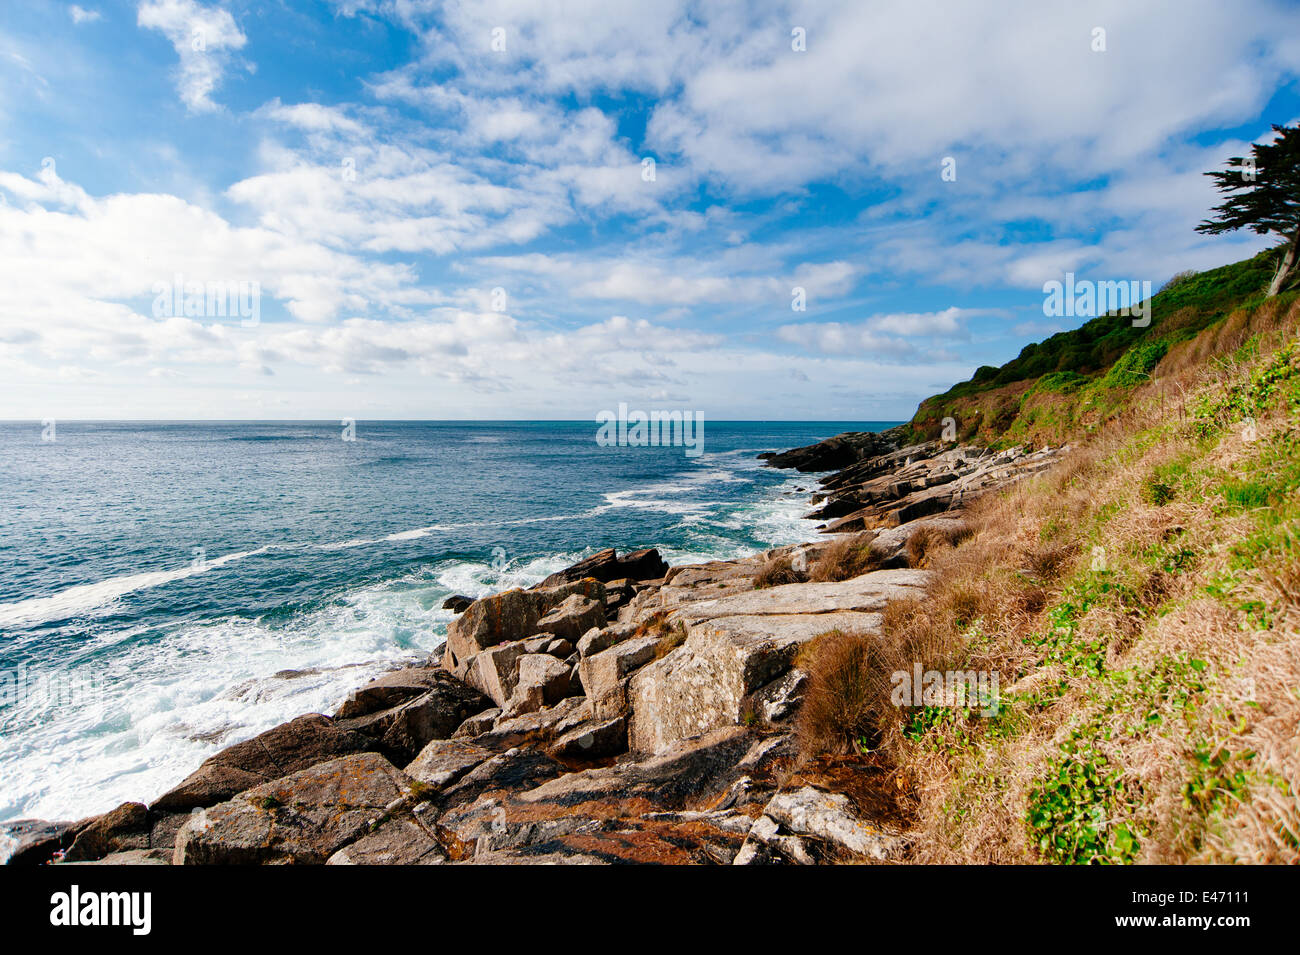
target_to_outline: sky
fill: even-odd
[[[1107,2],[698,2],[335,0],[6,0],[0,7],[0,419],[591,419],[604,409],[687,409],[711,419],[902,421],[926,397],[1082,319],[1045,316],[1043,283],[1064,278],[1163,282],[1177,272],[1235,262],[1271,244],[1254,234],[1207,237],[1193,231],[1218,199],[1204,173],[1300,117],[1300,4],[1264,0]]]

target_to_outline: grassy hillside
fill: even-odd
[[[861,742],[890,763],[914,809],[913,852],[916,861],[1098,863],[1231,861],[1300,863],[1300,489],[1300,306],[1294,294],[1261,300],[1268,262],[1257,258],[1200,275],[1159,294],[1149,330],[1101,319],[1027,350],[1015,362],[926,402],[918,416],[919,428],[948,413],[990,442],[1069,439],[1073,447],[1052,470],[977,501],[966,513],[969,535],[924,556],[934,579],[926,600],[890,605],[879,640],[863,639],[871,668],[810,667],[872,720]],[[997,714],[950,706],[901,708],[886,698],[888,684],[859,674],[909,670],[918,663],[926,670],[977,670],[1001,675]]]
[[[923,402],[910,424],[914,440],[932,440],[940,435],[944,417],[955,419],[960,439],[995,445],[1059,443],[1078,433],[1095,427],[1122,406],[1133,388],[1203,359],[1206,342],[1200,335],[1208,328],[1220,326],[1230,338],[1242,329],[1233,327],[1264,302],[1264,293],[1273,272],[1274,253],[1264,252],[1248,260],[1179,279],[1152,297],[1150,326],[1135,329],[1130,318],[1109,314],[1092,320],[1077,328],[1025,347],[1017,357],[1000,368],[982,366],[971,379]],[[1288,305],[1297,295],[1294,291],[1278,297],[1271,306]]]

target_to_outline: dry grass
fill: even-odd
[[[811,567],[808,577],[811,582],[836,582],[850,579],[879,568],[879,560],[870,547],[872,534],[844,535],[833,541]]]
[[[973,503],[966,514],[971,536],[955,544],[928,537],[907,548],[912,561],[934,571],[927,599],[890,605],[873,658],[884,673],[913,667],[985,669],[1000,673],[1005,706],[996,722],[965,715],[917,733],[902,713],[882,703],[889,684],[855,677],[852,709],[873,719],[879,745],[917,794],[913,858],[923,862],[1018,863],[1043,861],[1027,818],[1038,784],[1078,732],[1130,795],[1119,810],[1142,834],[1134,861],[1299,862],[1300,842],[1300,541],[1264,558],[1250,571],[1233,571],[1232,545],[1250,534],[1258,515],[1225,513],[1214,487],[1241,469],[1270,438],[1296,427],[1283,407],[1259,418],[1260,442],[1249,445],[1230,429],[1217,444],[1204,445],[1191,428],[1192,409],[1201,394],[1226,394],[1252,372],[1252,361],[1230,356],[1249,336],[1268,329],[1258,353],[1265,356],[1293,331],[1299,314],[1295,306],[1239,313],[1170,354],[1160,368],[1166,387],[1138,389],[1127,408],[1094,431],[1049,472]],[[1062,662],[1040,640],[1053,629],[1048,616],[1080,586],[1093,586],[1101,596],[1072,620],[1067,651],[1093,647],[1105,679],[1086,676],[1069,656]],[[1152,482],[1173,468],[1181,475],[1179,488],[1152,494]],[[1222,597],[1206,597],[1207,589],[1232,571],[1240,582]],[[1141,700],[1146,708],[1138,726],[1159,726],[1159,732],[1136,731],[1127,703]],[[1242,607],[1268,606],[1269,626],[1251,625]],[[807,746],[825,745],[834,735],[826,728],[800,736]],[[1219,760],[1247,767],[1240,778],[1216,767]],[[1254,701],[1246,700],[1240,686],[1253,686]],[[820,721],[834,709],[822,701]]]
[[[788,555],[766,560],[753,579],[753,588],[758,589],[788,584],[804,582],[807,578],[806,574],[794,568],[792,558]]]
[[[924,524],[908,537],[906,549],[910,566],[923,569],[940,551],[954,547],[970,537],[973,531],[965,524],[954,525]]]
[[[888,699],[888,673],[879,657],[879,643],[876,636],[833,630],[816,637],[801,649],[796,665],[808,674],[807,690],[797,718],[796,730],[802,752],[806,757],[853,752],[864,739],[873,743]]]

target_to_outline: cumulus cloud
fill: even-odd
[[[139,27],[161,31],[172,44],[180,60],[177,77],[177,91],[188,109],[196,113],[209,112],[219,108],[210,96],[219,85],[230,63],[232,52],[243,48],[248,40],[229,12],[219,7],[202,5],[194,0],[142,0],[136,12]]]

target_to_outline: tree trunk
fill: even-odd
[[[1300,242],[1300,230],[1291,237],[1291,239],[1268,290],[1267,297],[1272,297],[1278,294],[1286,280],[1293,270],[1296,262],[1297,246]]]

